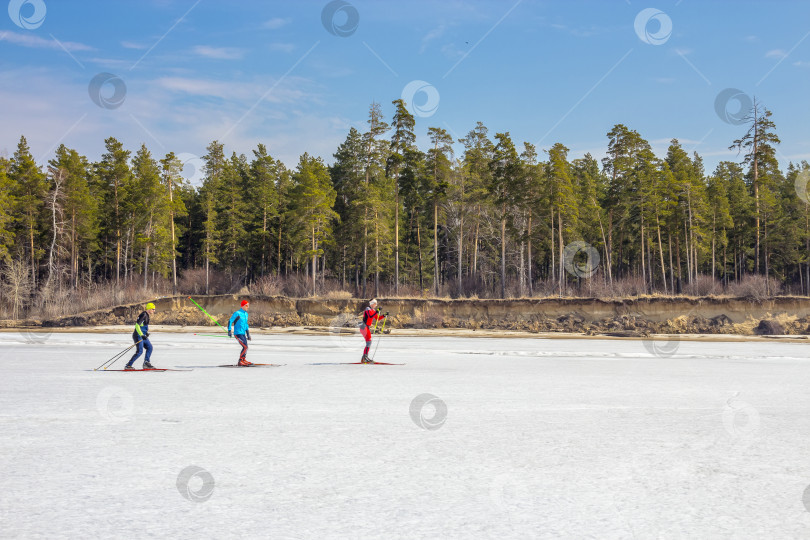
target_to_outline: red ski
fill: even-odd
[[[368,363],[358,362],[321,362],[319,363],[311,363],[306,365],[406,365],[403,363],[397,363],[375,362]]]
[[[257,363],[253,363],[253,364],[245,366],[239,365],[237,364],[233,365],[227,364],[229,365],[220,365],[217,367],[232,368],[239,368],[262,367],[278,367],[286,365],[286,364]]]
[[[130,370],[122,369],[107,369],[95,370],[98,371],[103,371],[126,372],[150,372],[152,371],[157,372],[174,371],[181,372],[188,371],[192,371],[192,369],[180,369],[158,368],[153,368],[151,369],[128,369]]]
[[[365,363],[361,362],[345,363],[343,364],[352,365],[404,365],[406,364],[402,363],[394,363],[378,362],[374,361],[374,362]]]

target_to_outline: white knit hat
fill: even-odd
[[[377,304],[377,300],[376,299],[372,299],[369,303],[370,307],[371,305],[375,305]]]

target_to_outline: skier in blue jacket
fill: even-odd
[[[249,331],[248,316],[249,300],[242,300],[240,309],[233,313],[228,322],[228,337],[234,337],[238,340],[242,347],[239,357],[238,366],[250,366],[254,364],[246,360],[246,355],[248,348],[248,343],[251,339]],[[233,324],[233,333],[231,329]]]

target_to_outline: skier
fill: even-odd
[[[248,318],[249,300],[242,300],[239,310],[235,311],[230,318],[228,322],[228,337],[236,337],[242,347],[239,358],[238,366],[250,366],[254,364],[246,360],[246,355],[248,347],[247,341],[251,340],[248,323]],[[233,324],[233,334],[231,330]]]
[[[155,305],[151,302],[146,304],[145,311],[141,312],[136,321],[132,337],[137,347],[136,351],[125,367],[125,370],[134,370],[133,364],[146,348],[145,359],[143,365],[143,369],[155,369],[150,360],[153,348],[149,340],[149,331],[148,327],[150,319],[150,315],[156,311]]]
[[[368,355],[371,345],[371,331],[372,323],[384,319],[386,315],[381,315],[379,309],[376,308],[377,304],[377,299],[372,299],[362,315],[362,322],[360,326],[361,335],[365,338],[365,346],[363,355],[361,359],[361,363],[373,363],[373,362]]]

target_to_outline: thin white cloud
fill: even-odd
[[[785,156],[788,160],[792,161],[795,163],[805,160],[810,160],[810,153],[806,152],[802,153],[798,153]]]
[[[420,54],[424,53],[431,41],[432,41],[443,35],[446,27],[442,24],[429,32],[422,38],[419,53]]]
[[[263,23],[262,27],[268,29],[277,29],[282,27],[290,23],[292,19],[284,18],[273,18]]]
[[[219,98],[231,102],[242,100],[246,103],[259,99],[275,84],[271,81],[247,81],[223,80],[183,77],[163,77],[153,81],[158,87],[176,93],[194,96]],[[271,103],[295,103],[305,99],[311,101],[314,97],[302,89],[311,84],[305,79],[293,77],[288,77],[283,83],[274,88],[273,92],[264,97],[264,101]]]
[[[229,97],[234,98],[244,98],[249,97],[253,93],[245,93],[245,85],[235,84],[230,81],[219,81],[207,79],[178,77],[165,77],[155,80],[156,84],[160,87],[170,91],[192,95],[225,98]]]
[[[63,50],[63,48],[69,51],[87,51],[94,50],[94,48],[84,44],[80,43],[66,41],[62,41],[61,44],[55,40],[44,39],[32,34],[24,34],[8,31],[0,34],[0,41],[6,41],[13,44],[25,47],[34,48],[42,48],[56,50]]]
[[[295,45],[291,43],[271,43],[268,48],[272,51],[277,51],[287,53],[292,53],[295,49]]]
[[[657,77],[654,81],[660,84],[670,84],[674,83],[677,79],[670,77]]]
[[[207,58],[213,59],[232,60],[241,59],[244,55],[245,51],[237,48],[223,47],[214,47],[202,45],[198,45],[193,48],[193,52],[198,55]]]
[[[810,61],[797,61],[793,62],[793,65],[797,67],[810,67]]]
[[[693,49],[688,49],[676,48],[672,50],[678,55],[682,56],[686,56],[694,52]]]
[[[780,49],[775,49],[768,51],[765,55],[766,58],[783,58],[787,56],[786,52]]]
[[[27,67],[0,72],[0,103],[13,104],[3,115],[3,128],[0,132],[0,152],[13,153],[21,134],[25,135],[36,159],[42,164],[52,157],[56,145],[61,142],[94,160],[100,158],[105,137],[114,136],[129,149],[136,149],[143,142],[159,157],[170,151],[204,155],[206,146],[213,140],[224,141],[228,155],[233,151],[249,155],[259,142],[265,143],[274,157],[294,168],[303,151],[329,159],[346,135],[334,118],[321,112],[317,98],[317,85],[305,78],[289,76],[276,86],[274,79],[257,79],[245,82],[177,78],[171,81],[126,79],[131,89],[122,108],[112,111],[98,108],[87,95],[87,80],[62,71]],[[256,109],[223,140],[223,135],[270,88],[274,88]],[[210,95],[224,96],[221,102],[211,103]]]
[[[463,57],[466,53],[458,48],[452,43],[446,43],[441,49],[442,54],[447,58],[451,60],[456,60],[459,58]]]
[[[146,45],[130,41],[121,41],[120,43],[122,47],[129,49],[142,50],[148,49]]]

